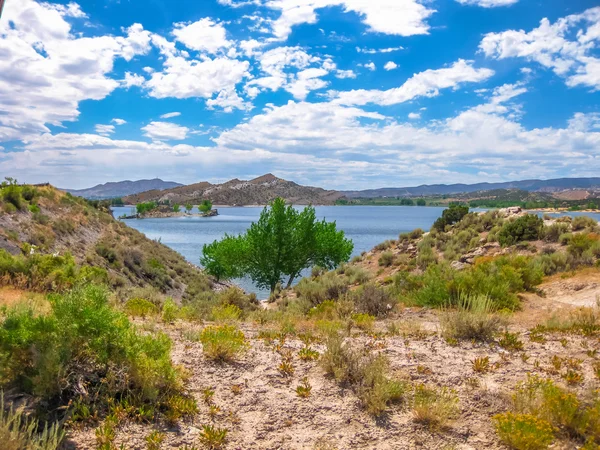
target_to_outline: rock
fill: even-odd
[[[211,210],[206,212],[202,214],[202,217],[210,217],[219,216],[218,211],[217,209],[213,209]]]
[[[468,267],[468,264],[458,261],[453,261],[451,264],[451,268],[458,271],[463,270],[467,267]]]
[[[21,254],[21,250],[20,247],[13,242],[9,240],[5,237],[4,236],[0,236],[0,249],[2,249],[6,250],[9,254],[13,255],[17,255]]]
[[[498,211],[499,215],[506,217],[517,215],[520,215],[523,211],[521,207],[515,206],[516,207],[511,207],[499,209]]]

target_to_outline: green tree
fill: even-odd
[[[230,278],[247,275],[260,287],[269,288],[272,293],[278,284],[283,282],[283,277],[288,277],[287,285],[290,286],[303,269],[316,265],[330,269],[349,259],[353,248],[353,242],[345,237],[344,231],[337,231],[335,222],[317,221],[314,207],[309,206],[299,212],[290,205],[286,206],[284,199],[278,198],[263,210],[258,221],[252,224],[246,234],[235,237],[227,236],[222,240],[204,246],[201,262],[207,272],[218,278]]]
[[[158,207],[157,203],[153,202],[146,202],[144,203],[140,203],[136,205],[136,210],[138,214],[142,215]]]
[[[201,204],[199,206],[199,210],[204,213],[208,212],[212,210],[212,202],[209,200],[203,200]]]
[[[443,211],[442,216],[434,222],[433,227],[437,230],[443,232],[447,225],[452,225],[460,221],[469,211],[469,206],[463,205],[456,203],[451,203],[447,209]]]
[[[181,209],[179,203],[178,205],[177,203],[173,205],[173,211],[177,213],[180,212]]]
[[[510,246],[522,241],[530,241],[539,239],[542,232],[544,223],[543,220],[536,215],[530,214],[522,216],[513,221],[506,222],[498,234],[498,241],[503,246]]]
[[[426,200],[424,199],[418,199],[416,202],[417,206],[426,206]]]
[[[193,209],[193,205],[189,203],[186,203],[185,208],[188,213]]]

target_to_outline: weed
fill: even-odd
[[[579,372],[576,371],[572,369],[568,369],[567,372],[562,375],[562,378],[570,385],[574,385],[581,384],[583,381],[583,375]]]
[[[225,443],[226,443],[228,431],[227,429],[214,427],[213,425],[203,425],[202,430],[199,437],[201,443],[206,446],[210,450],[215,450],[223,448]]]
[[[238,306],[231,304],[227,305],[219,306],[212,308],[211,315],[213,320],[218,323],[229,323],[238,321],[241,317],[242,311]]]
[[[162,318],[163,322],[168,323],[173,323],[177,319],[179,308],[171,298],[168,298],[163,305],[162,310]]]
[[[502,335],[501,339],[498,342],[499,345],[506,350],[511,351],[522,351],[524,348],[524,344],[519,338],[518,333],[512,333],[505,331]]]
[[[441,319],[442,333],[444,337],[459,340],[472,340],[486,342],[492,341],[495,335],[503,324],[503,319],[493,312],[493,304],[491,298],[487,296],[479,295],[466,296],[462,295],[456,310],[447,312],[443,314]]]
[[[221,411],[221,408],[218,406],[214,404],[210,404],[208,414],[211,420],[214,421]]]
[[[204,402],[208,405],[212,404],[215,392],[212,388],[205,388],[202,390],[202,394]]]
[[[165,439],[165,434],[158,431],[154,430],[145,438],[147,450],[160,450],[161,445]]]
[[[362,331],[369,332],[373,330],[376,318],[368,314],[361,313],[363,314],[353,314],[352,318],[354,325]]]
[[[309,382],[307,377],[304,377],[302,380],[300,385],[296,387],[296,392],[298,396],[302,398],[306,398],[310,396],[312,389],[312,387]]]
[[[210,326],[203,329],[200,335],[200,340],[203,346],[204,352],[208,358],[219,361],[228,361],[232,360],[238,355],[246,350],[249,345],[243,333],[237,327],[230,325],[221,325],[219,326]]]
[[[489,371],[490,369],[490,361],[488,356],[484,357],[480,357],[476,358],[472,361],[472,367],[475,372],[480,373],[485,373]]]
[[[454,417],[458,414],[458,398],[455,392],[445,387],[440,389],[430,388],[422,384],[415,387],[412,405],[412,412],[414,419],[417,423],[425,424],[431,428],[436,428],[443,427]]]
[[[295,371],[293,363],[293,357],[291,352],[282,352],[281,356],[282,360],[278,367],[279,372],[285,377],[292,377]]]
[[[301,360],[306,361],[317,360],[320,356],[319,352],[308,347],[304,347],[298,352],[298,356]]]
[[[141,298],[132,298],[125,303],[124,309],[125,313],[133,317],[144,317],[156,314],[158,313],[158,308],[151,302],[145,299]]]

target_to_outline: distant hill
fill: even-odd
[[[290,203],[297,204],[331,205],[344,195],[336,191],[329,191],[315,187],[302,186],[297,183],[278,178],[271,174],[267,174],[249,181],[234,179],[222,184],[212,184],[207,181],[166,190],[152,190],[124,197],[123,202],[132,204],[150,201],[168,201],[181,204],[189,203],[196,204],[205,199],[211,200],[214,205],[265,205],[280,196]]]
[[[160,180],[162,179],[145,180],[113,182],[109,182],[104,184],[100,184],[91,188],[79,190],[67,189],[62,189],[63,191],[68,192],[74,195],[90,199],[103,199],[123,197],[151,190],[155,190],[160,191],[177,187],[183,185],[179,183]]]
[[[451,184],[423,185],[415,187],[384,188],[359,191],[342,191],[341,193],[348,198],[368,198],[391,197],[413,197],[437,195],[446,195],[503,189],[517,189],[530,192],[546,192],[550,193],[576,189],[593,189],[600,190],[600,178],[565,178],[546,180],[530,180],[495,183],[461,184]]]

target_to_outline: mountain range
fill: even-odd
[[[109,182],[104,184],[100,184],[90,188],[78,190],[68,189],[62,189],[63,191],[68,192],[74,195],[90,199],[102,199],[117,198],[152,190],[156,190],[161,191],[167,189],[178,187],[183,185],[179,183],[168,181],[164,181],[155,177],[155,179],[145,180],[113,182]]]
[[[220,184],[212,184],[208,182],[202,182],[185,186],[181,186],[165,190],[153,190],[124,197],[123,201],[128,204],[133,204],[151,201],[168,201],[172,204],[176,203],[183,204],[189,203],[197,204],[206,198],[216,205],[235,205],[239,206],[256,205],[266,205],[279,196],[289,203],[298,204],[332,205],[337,200],[343,197],[342,193],[335,191],[328,191],[321,188],[305,186],[279,178],[271,174],[267,174],[248,181],[236,179]]]

